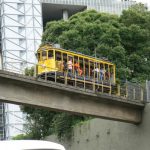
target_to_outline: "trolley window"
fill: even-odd
[[[41,58],[41,53],[39,51],[36,55],[36,56],[38,60],[39,62]]]
[[[47,52],[46,51],[42,51],[42,60],[46,60],[47,58]]]
[[[53,57],[53,50],[49,50],[48,53],[48,59],[52,59]]]

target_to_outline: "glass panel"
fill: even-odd
[[[56,50],[56,60],[60,61],[61,59],[61,52],[57,52]]]
[[[37,53],[37,58],[39,62],[40,60],[40,53]]]
[[[46,60],[47,58],[47,52],[46,51],[42,51],[42,60]]]
[[[52,59],[53,57],[53,50],[49,50],[51,51],[48,51],[48,59]]]

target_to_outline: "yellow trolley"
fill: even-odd
[[[110,93],[112,92],[112,88],[116,83],[116,79],[115,64],[111,63],[110,61],[89,56],[79,53],[72,51],[54,47],[50,44],[46,44],[42,46],[37,50],[38,65],[37,63],[37,73],[38,77],[43,78],[47,80],[51,80],[56,82],[56,81],[61,83],[68,84],[75,86],[79,86],[81,88],[96,90],[98,91]]]

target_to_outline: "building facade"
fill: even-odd
[[[135,3],[135,1],[123,0],[0,0],[0,44],[1,48],[0,51],[0,55],[3,55],[0,59],[0,68],[3,68],[4,70],[11,71],[19,73],[24,73],[24,69],[27,67],[32,66],[36,63],[35,53],[39,46],[41,42],[42,34],[43,30],[43,26],[45,26],[46,22],[52,20],[58,20],[63,18],[66,20],[70,16],[80,11],[87,9],[94,9],[100,12],[107,12],[112,14],[116,14],[120,15],[122,11]],[[4,124],[0,128],[0,136],[2,132],[4,137],[7,139],[11,139],[15,135],[23,133],[23,124],[25,123],[24,116],[20,111],[20,107],[16,105],[2,104],[3,108],[2,114],[4,114],[5,122],[0,122],[0,124]]]
[[[84,6],[88,9],[94,9],[100,12],[105,12],[109,13],[116,14],[120,15],[122,12],[122,10],[127,9],[132,5],[136,3],[135,1],[131,0],[41,0],[42,3],[45,4],[47,3],[48,4],[66,5],[66,7],[70,5],[83,6]]]
[[[43,30],[42,21],[41,2],[38,0],[1,0],[0,3],[1,20],[0,25],[1,23],[1,46],[2,62],[2,66],[4,70],[11,71],[18,73],[23,73],[25,68],[32,65],[37,62],[36,61],[35,54],[35,50],[39,47],[41,40],[42,32]],[[17,105],[8,104],[4,104],[5,109],[4,113],[5,119],[5,126],[3,126],[5,131],[5,139],[11,139],[12,137],[17,135],[23,133],[23,125],[25,122],[23,113],[20,111],[20,107]],[[30,62],[32,63],[26,63],[28,62],[26,61]]]

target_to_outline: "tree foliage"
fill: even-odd
[[[116,65],[117,78],[125,80],[127,79],[133,81],[139,81],[143,82],[144,80],[149,79],[150,81],[150,16],[150,12],[146,10],[142,4],[138,4],[134,6],[127,10],[124,10],[121,16],[112,15],[104,13],[99,13],[93,10],[81,12],[70,17],[68,21],[64,21],[62,20],[58,21],[48,22],[45,28],[42,41],[43,43],[48,42],[58,43],[65,49],[69,49],[80,52],[84,54],[91,55],[98,57],[107,57],[111,61],[115,63]],[[43,110],[30,108],[24,108],[24,111],[27,112],[28,116],[27,118],[30,124],[28,128],[32,134],[34,138],[41,138],[49,134],[55,133],[60,137],[66,136],[66,133],[71,133],[72,126],[79,121],[85,120],[87,118],[62,113],[48,112]]]

